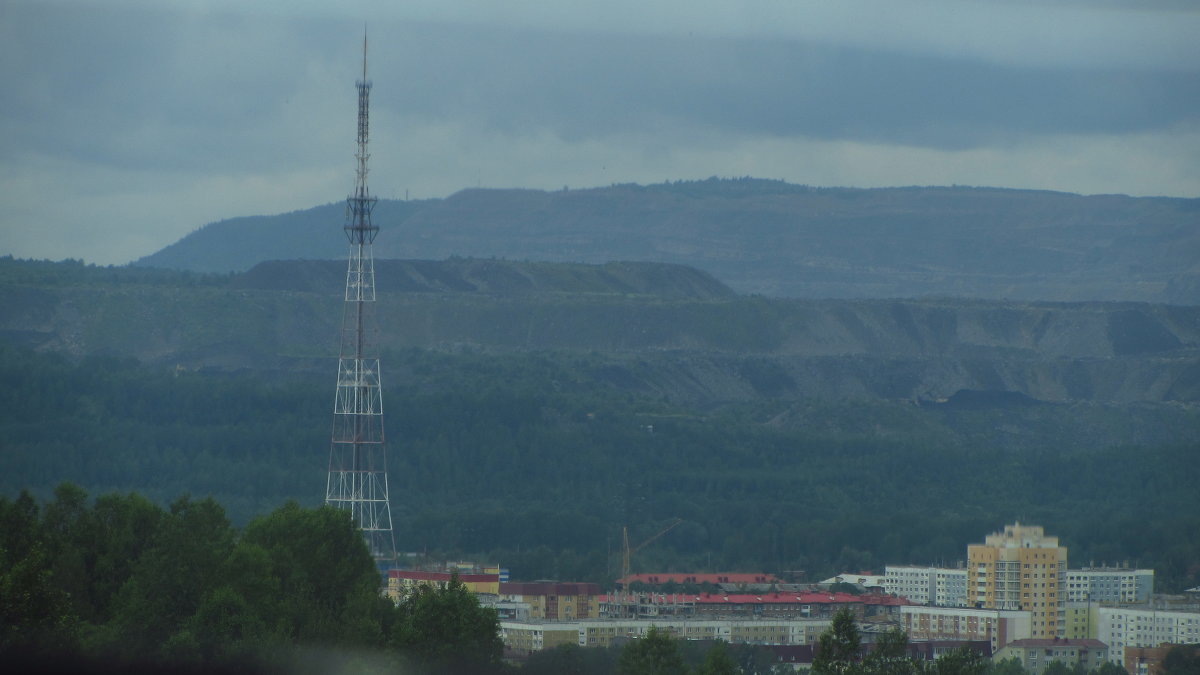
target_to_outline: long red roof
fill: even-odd
[[[781,579],[766,573],[643,573],[630,575],[617,581],[624,584],[638,582],[650,585],[663,584],[671,582],[700,584],[704,583],[719,584],[723,583],[744,584],[782,583]]]
[[[730,594],[689,594],[643,593],[638,595],[653,604],[692,603],[699,605],[783,604],[862,604],[872,606],[900,606],[914,604],[906,599],[887,595],[856,595],[845,593],[806,592],[802,593]]]

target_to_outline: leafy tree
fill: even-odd
[[[113,617],[113,606],[120,589],[130,578],[136,565],[153,541],[160,523],[165,516],[164,510],[138,494],[130,493],[125,495],[115,494],[102,495],[95,500],[90,520],[94,532],[90,542],[95,546],[90,573],[89,594],[94,621],[99,624],[109,622]]]
[[[1095,675],[1129,675],[1123,666],[1118,665],[1109,661],[1104,661],[1100,666],[1093,671]]]
[[[925,671],[928,675],[983,675],[989,672],[993,675],[1022,675],[1025,671],[1020,666],[1019,660],[1014,658],[1000,664],[993,666],[979,653],[966,647],[960,647],[944,654],[926,666]],[[1001,670],[1008,661],[1012,662],[1006,671],[1002,674]],[[1010,668],[1016,666],[1016,671]]]
[[[847,609],[842,608],[834,614],[830,628],[823,632],[819,638],[812,668],[814,675],[842,675],[855,672],[860,656],[861,637],[853,614]]]
[[[1081,675],[1074,669],[1061,660],[1056,659],[1051,661],[1047,665],[1042,672],[1042,675]]]
[[[893,628],[880,636],[873,647],[863,659],[859,671],[873,675],[913,675],[917,670],[917,666],[909,656],[907,651],[908,641],[907,635],[898,628]]]
[[[14,503],[0,496],[0,610],[0,653],[50,654],[74,647],[77,631],[77,619],[67,595],[55,581],[52,572],[52,560],[47,552],[38,520],[39,510],[31,495],[23,491]]]
[[[707,652],[703,663],[698,671],[698,675],[735,675],[740,672],[738,665],[731,654],[727,643],[719,639]]]
[[[990,675],[1026,675],[1027,672],[1023,666],[1019,658],[1014,656],[1010,658],[995,662],[991,666]]]
[[[476,597],[468,591],[455,574],[444,588],[421,586],[397,606],[398,617],[392,628],[391,644],[414,662],[421,672],[436,673],[487,673],[500,671],[503,645],[499,635],[499,621],[495,609],[480,607]]]
[[[1162,675],[1200,675],[1200,646],[1194,645],[1180,645],[1171,648],[1164,657],[1162,664]]]
[[[632,641],[625,646],[619,659],[617,672],[621,675],[686,675],[687,669],[679,650],[677,642],[666,632],[652,625],[643,637]]]
[[[621,650],[614,647],[581,647],[577,644],[572,643],[559,645],[551,649],[532,653],[521,671],[526,675],[610,675],[616,671],[618,660]]]
[[[281,638],[305,644],[379,645],[383,643],[381,628],[385,610],[378,593],[380,578],[363,538],[354,525],[348,512],[324,506],[316,509],[304,509],[294,502],[289,502],[270,514],[256,519],[247,526],[227,566],[235,590],[262,611],[264,619]]]
[[[785,668],[789,666],[775,663],[775,657],[771,650],[763,646],[744,643],[740,643],[730,646],[729,650],[734,658],[741,673],[771,673],[778,667]]]
[[[221,582],[226,560],[233,548],[235,533],[221,506],[211,498],[195,501],[185,496],[175,501],[155,534],[153,543],[138,562],[133,574],[121,591],[115,620],[119,628],[120,650],[128,657],[148,655],[172,656],[170,645],[179,643],[190,645],[195,641],[182,637],[173,643],[168,642],[172,635],[186,628],[185,624],[196,612],[207,594]]]

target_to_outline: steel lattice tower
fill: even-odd
[[[372,248],[378,228],[372,221],[372,213],[377,201],[369,192],[366,181],[368,170],[368,113],[371,84],[367,79],[367,39],[364,31],[363,54],[363,78],[356,82],[358,94],[357,170],[354,193],[348,197],[345,230],[350,245],[334,411],[332,437],[325,504],[351,511],[354,520],[363,532],[372,556],[381,563],[395,559],[395,548],[388,492],[386,450],[383,421],[380,363],[374,337],[378,330],[375,320],[375,280]]]

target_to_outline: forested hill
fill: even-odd
[[[452,256],[599,263],[617,260],[670,262],[702,269],[741,293],[810,298],[861,298],[942,296],[1055,301],[1106,300],[1193,304],[1200,300],[1200,199],[1147,198],[962,187],[921,187],[880,189],[812,188],[773,180],[714,180],[557,191],[470,189],[445,198],[416,201],[380,200],[375,215],[381,231],[375,245],[377,258],[444,258]],[[280,215],[235,218],[207,225],[136,264],[208,272],[242,272],[263,261],[281,259],[339,259],[345,256],[344,205],[336,203]]]
[[[453,258],[445,261],[381,260],[375,262],[376,290],[380,293],[476,293],[496,295],[559,294],[657,296],[667,298],[717,298],[734,296],[733,291],[706,273],[685,266],[649,263],[609,263],[602,265],[522,262]],[[346,261],[266,261],[232,278],[232,288],[308,292],[338,296],[345,288]]]
[[[1192,477],[1200,429],[1200,307],[1122,303],[1039,303],[945,300],[799,300],[730,295],[695,271],[665,266],[573,266],[466,261],[380,263],[391,275],[403,269],[426,280],[417,290],[381,292],[378,305],[389,444],[389,483],[398,544],[405,550],[499,562],[520,579],[612,580],[624,527],[639,542],[679,517],[686,522],[638,556],[639,570],[809,570],[815,578],[892,563],[959,559],[966,544],[1016,518],[1042,524],[1069,544],[1073,560],[1131,560],[1157,569],[1159,588],[1177,590],[1200,584],[1200,540],[1178,534],[1199,531],[1200,502]],[[0,495],[28,488],[45,497],[60,480],[75,480],[91,493],[136,490],[163,504],[181,494],[214,495],[241,524],[293,498],[312,505],[323,497],[342,295],[340,263],[272,263],[242,275],[211,275],[138,267],[113,268],[0,258]]]
[[[471,260],[379,262],[379,339],[385,351],[416,349],[500,353],[563,352],[601,356],[603,376],[625,389],[705,405],[765,398],[854,397],[918,400],[949,399],[962,390],[1012,393],[1041,401],[1144,402],[1200,402],[1200,307],[1122,303],[1036,303],[948,300],[801,300],[738,296],[703,273],[677,266],[642,264],[578,265]],[[208,276],[143,268],[97,268],[74,264],[14,261],[0,260],[0,340],[37,349],[77,355],[117,355],[185,369],[267,369],[324,368],[335,353],[344,284],[344,262],[272,262],[238,275]]]

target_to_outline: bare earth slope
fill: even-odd
[[[1040,303],[972,300],[806,300],[737,296],[703,272],[676,266],[619,263],[601,266],[470,260],[380,261],[379,337],[385,350],[420,349],[498,353],[547,351],[599,356],[605,363],[601,376],[630,389],[703,404],[766,398],[862,397],[937,401],[963,391],[1008,392],[1038,400],[1116,403],[1200,401],[1200,307],[1127,303]],[[325,262],[272,262],[233,277],[199,277],[155,270],[86,268],[8,260],[0,264],[0,340],[79,355],[110,354],[187,368],[327,368],[336,347],[344,266]]]

